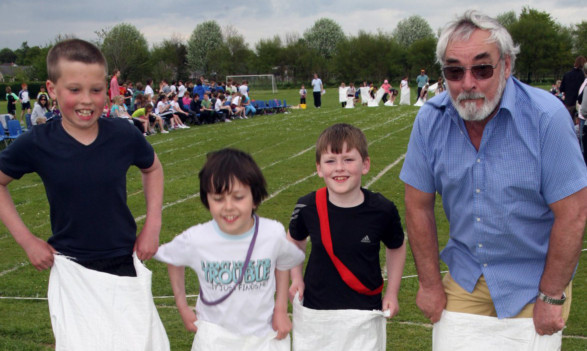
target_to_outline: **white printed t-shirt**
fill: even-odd
[[[243,281],[227,299],[214,306],[205,305],[199,298],[196,307],[197,319],[217,324],[234,333],[241,335],[254,335],[262,337],[273,331],[272,326],[272,319],[275,300],[275,269],[288,270],[304,261],[304,253],[287,240],[283,225],[276,221],[260,217],[259,230],[255,246]],[[190,267],[197,273],[201,288],[207,301],[214,301],[226,295],[241,274],[247,251],[253,235],[254,227],[246,233],[239,235],[230,235],[222,232],[214,220],[191,227],[177,236],[170,242],[161,246],[154,258],[160,261],[174,265]]]

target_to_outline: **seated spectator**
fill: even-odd
[[[192,100],[189,105],[188,114],[188,121],[191,120],[194,124],[201,125],[203,121],[201,117],[201,102],[198,94],[194,94]]]
[[[182,99],[182,108],[185,112],[189,112],[189,107],[192,100],[192,96],[190,92],[188,91],[186,91]]]
[[[162,118],[169,121],[170,125],[170,129],[175,130],[173,129],[178,129],[180,124],[182,124],[178,116],[175,115],[171,109],[171,104],[170,104],[168,96],[162,93],[159,97],[156,107],[155,113]]]
[[[49,102],[48,98],[46,94],[41,94],[38,99],[34,106],[31,116],[31,123],[34,127],[34,125],[43,124],[47,122],[47,117],[46,117],[49,112]]]
[[[558,98],[558,99],[562,101],[563,94],[562,93],[560,89],[561,83],[562,82],[561,80],[557,80],[556,83],[551,86],[550,92]]]
[[[216,115],[210,100],[209,97],[208,93],[204,93],[203,98],[201,102],[201,108],[200,112],[201,118],[204,122],[205,123],[211,124],[216,122]]]
[[[245,119],[247,118],[245,114],[245,109],[242,105],[242,101],[240,93],[236,92],[232,94],[231,104],[230,106],[233,112],[234,116],[235,116],[241,119]]]
[[[245,110],[245,116],[249,116],[253,117],[255,115],[256,111],[255,107],[254,107],[250,98],[248,95],[242,97],[242,106],[244,106]]]
[[[226,98],[224,94],[222,92],[218,97],[215,103],[215,107],[214,108],[216,113],[217,113],[221,120],[224,120],[224,122],[231,122],[230,118],[232,115],[232,111],[229,105],[225,105]]]
[[[113,98],[109,116],[112,118],[123,118],[130,119],[131,117],[127,111],[125,106],[124,103],[124,98],[122,95],[118,95]]]
[[[177,125],[178,128],[183,129],[188,129],[191,128],[183,123],[187,120],[188,114],[188,113],[182,110],[178,102],[179,98],[178,99],[178,95],[172,93],[171,95],[170,108],[174,116],[174,119],[179,119],[179,123]]]
[[[137,109],[132,115],[133,119],[138,118],[142,120],[147,122],[147,126],[150,126],[149,131],[150,134],[157,134],[154,128],[154,124],[158,124],[161,134],[165,134],[169,132],[164,129],[162,118],[153,113],[153,106],[150,104],[146,104],[146,106],[142,108]]]

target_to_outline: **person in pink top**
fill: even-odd
[[[120,72],[118,69],[114,69],[110,83],[109,96],[112,101],[116,95],[117,96],[120,95],[120,87],[118,81],[119,76],[120,78]]]
[[[384,83],[379,87],[385,91],[385,93],[382,98],[384,103],[392,96],[391,91],[392,87],[389,83],[388,80],[384,80]]]

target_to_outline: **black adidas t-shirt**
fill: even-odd
[[[126,203],[126,175],[130,166],[134,165],[143,169],[148,168],[154,163],[154,150],[144,137],[134,126],[124,119],[99,119],[99,135],[92,144],[86,146],[80,143],[63,130],[60,120],[36,126],[16,139],[9,147],[0,153],[0,171],[17,180],[27,173],[37,172],[43,181],[50,206],[51,229],[53,234],[48,241],[59,253],[85,261],[107,259],[131,254],[136,238],[136,223]]]
[[[383,283],[379,256],[381,241],[388,249],[400,248],[404,241],[404,236],[400,218],[396,206],[380,194],[361,189],[365,196],[364,202],[358,206],[350,208],[337,207],[328,200],[328,212],[334,253],[368,289],[377,289]],[[343,281],[323,246],[321,238],[319,221],[315,199],[317,193],[313,192],[299,199],[291,218],[289,229],[291,236],[296,240],[303,240],[309,236],[312,244],[309,258],[304,277],[305,286],[304,297],[304,307],[321,310],[340,309],[380,310],[382,307],[381,294],[370,296],[355,292]]]

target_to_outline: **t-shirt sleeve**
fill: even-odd
[[[0,154],[0,171],[1,171],[8,176],[14,179],[20,179],[25,174],[35,172],[34,163],[30,156],[35,153],[31,150],[33,143],[33,131],[29,133],[25,133],[15,140],[4,150]]]
[[[193,260],[194,251],[191,246],[192,228],[191,228],[176,236],[171,242],[161,245],[153,258],[159,261],[176,266],[188,266]]]
[[[410,137],[408,144],[408,148],[402,169],[400,173],[400,179],[405,183],[423,192],[432,193],[436,191],[434,182],[434,178],[432,170],[428,160],[428,153],[426,150],[423,124],[422,120],[424,111],[427,107],[423,106],[417,115]],[[432,111],[428,111],[430,114]]]
[[[146,169],[152,166],[155,158],[154,148],[151,145],[137,128],[125,121],[124,121],[128,128],[130,128],[130,132],[131,136],[135,141],[133,144],[135,156],[133,162],[134,165],[141,169]]]
[[[404,242],[404,233],[399,214],[398,210],[393,202],[389,202],[388,215],[388,221],[386,231],[386,235],[382,239],[382,240],[386,247],[390,249],[394,249],[398,248],[402,246]]]
[[[308,210],[308,195],[299,199],[297,203],[294,208],[293,212],[290,219],[289,227],[289,231],[292,238],[299,241],[305,240],[308,236],[309,232],[306,226],[303,218],[304,212]]]
[[[278,250],[276,262],[276,268],[280,270],[288,270],[298,265],[304,261],[305,255],[301,250],[292,243],[286,239],[285,231],[282,225],[278,222],[278,229],[275,230],[280,232],[275,234],[279,235],[276,243]]]
[[[561,104],[553,115],[541,134],[542,177],[543,181],[541,190],[548,204],[551,204],[573,194],[587,186],[587,172],[573,128],[572,123],[565,108]]]

